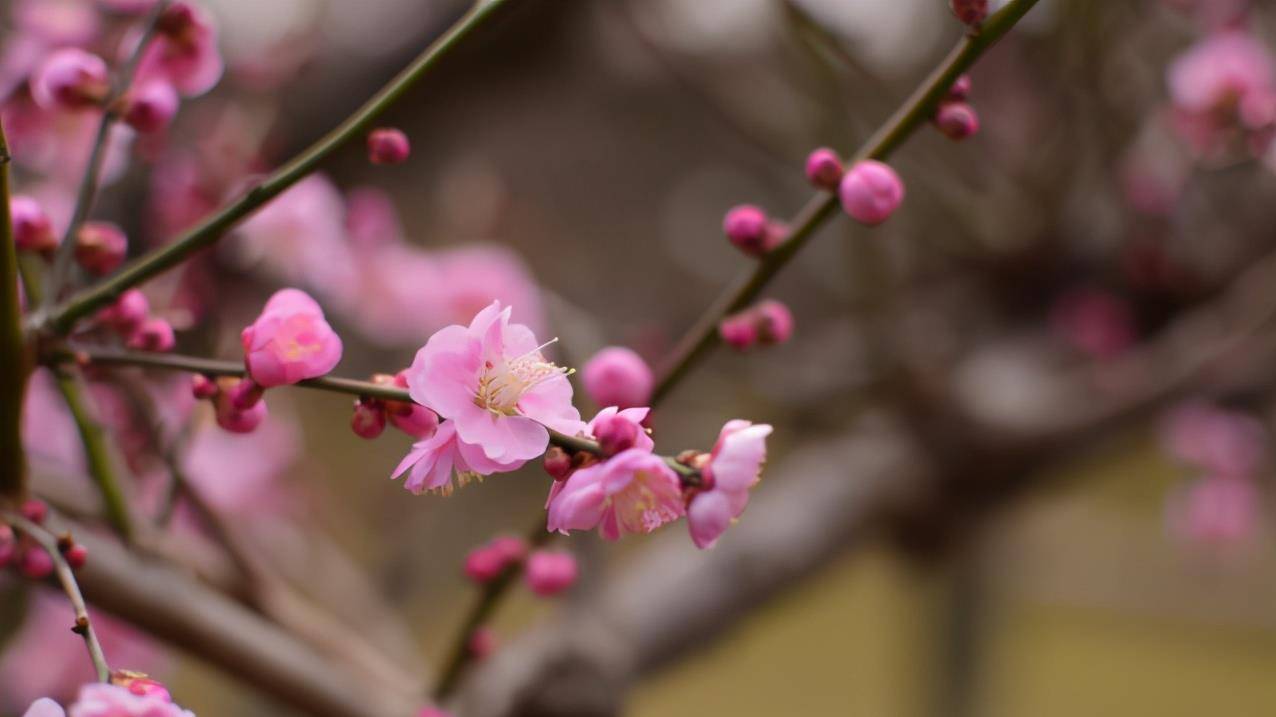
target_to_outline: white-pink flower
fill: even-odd
[[[406,376],[412,399],[454,423],[457,436],[465,444],[480,447],[487,458],[502,464],[541,456],[548,444],[548,428],[573,435],[585,428],[572,402],[572,390],[566,370],[547,360],[530,328],[510,321],[511,309],[494,302],[477,314],[469,326],[451,325],[435,333],[418,353]]]
[[[431,490],[448,496],[453,490],[452,476],[455,472],[459,486],[463,486],[472,480],[488,475],[516,470],[526,463],[525,459],[502,462],[489,459],[480,447],[461,441],[457,435],[455,421],[446,421],[440,424],[433,435],[414,444],[409,453],[394,470],[390,477],[395,478],[406,473],[404,487],[416,495]]]
[[[23,717],[93,717],[194,717],[193,713],[174,704],[166,697],[166,693],[135,694],[126,688],[106,683],[89,683],[81,688],[78,699],[64,712],[53,700],[41,699],[31,705]]]
[[[289,287],[276,292],[266,304],[260,316],[242,331],[241,337],[247,370],[255,383],[263,388],[291,384],[328,374],[342,358],[343,345],[340,338],[326,321],[321,307],[307,293]]]
[[[572,530],[587,530],[597,527],[603,539],[616,540],[626,534],[649,533],[685,514],[681,482],[678,476],[666,463],[664,459],[640,448],[632,448],[618,454],[607,461],[577,470],[566,480],[555,483],[549,498],[547,530],[566,534]]]
[[[773,430],[768,424],[755,424],[742,420],[731,420],[724,426],[708,462],[702,469],[704,479],[709,487],[693,497],[687,509],[688,524],[693,542],[702,549],[712,547],[731,522],[742,514],[748,502],[750,488],[758,482],[766,454],[766,438]]]

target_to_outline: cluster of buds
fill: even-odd
[[[527,588],[540,597],[551,597],[562,593],[573,585],[578,575],[578,566],[575,558],[569,553],[560,551],[538,550],[530,552],[526,542],[519,538],[511,536],[499,536],[471,550],[465,558],[464,569],[465,576],[478,585],[487,584],[501,577],[509,571],[521,568]]]
[[[783,223],[769,218],[762,209],[753,205],[745,204],[734,207],[728,211],[723,220],[723,230],[730,242],[743,253],[758,258],[765,256],[782,243],[788,235],[788,227]]]
[[[0,568],[11,567],[24,577],[33,580],[42,580],[54,572],[54,560],[40,544],[29,536],[17,533],[8,524],[0,524]],[[66,532],[57,537],[57,549],[67,564],[75,570],[87,563],[88,552],[85,546],[75,541],[70,533]],[[19,511],[25,519],[37,525],[44,525],[49,510],[43,501],[32,499],[24,502]]]
[[[139,289],[129,289],[120,295],[116,302],[98,312],[97,317],[98,322],[121,336],[129,348],[142,351],[163,352],[171,351],[175,345],[175,336],[171,324],[165,319],[151,315],[149,301]]]
[[[794,328],[794,319],[792,313],[785,304],[776,300],[764,300],[756,305],[738,313],[728,316],[719,323],[719,333],[724,342],[737,350],[744,351],[759,345],[767,346],[787,342],[792,335]]]
[[[267,405],[262,399],[261,389],[251,379],[228,376],[219,377],[215,379],[201,374],[193,374],[191,380],[192,395],[197,399],[211,401],[214,407],[216,422],[224,430],[235,433],[249,433],[255,430],[267,416]]]
[[[384,430],[388,422],[402,432],[416,439],[424,439],[434,434],[439,424],[439,418],[436,413],[412,401],[399,401],[364,396],[355,400],[351,426],[355,434],[366,439],[376,439]],[[380,385],[407,389],[406,369],[394,375],[376,374],[371,377],[372,382]]]
[[[950,88],[946,96],[940,103],[932,120],[937,129],[948,138],[958,142],[977,133],[980,127],[979,118],[975,110],[967,101],[972,84],[969,75],[961,75]]]

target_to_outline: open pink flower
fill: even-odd
[[[607,461],[577,470],[568,480],[555,482],[548,503],[548,530],[565,534],[572,530],[587,530],[597,527],[603,539],[615,541],[625,534],[649,533],[684,514],[681,480],[662,458],[637,447],[620,453]]]
[[[435,333],[418,353],[406,376],[412,399],[453,422],[461,442],[480,447],[488,459],[501,463],[532,459],[545,451],[549,438],[547,427],[572,435],[584,429],[577,410],[572,406],[572,388],[566,377],[567,371],[546,360],[532,331],[525,325],[510,322],[511,309],[494,302],[478,314],[468,327],[453,324]]]
[[[331,371],[340,360],[343,348],[341,340],[325,320],[322,310],[314,300],[302,291],[290,288],[277,291],[267,303],[258,319],[243,331],[241,336],[247,369],[254,382],[263,387],[294,384],[299,381],[324,375]]]
[[[106,683],[88,683],[81,688],[76,702],[65,712],[50,700],[39,700],[31,706],[25,717],[112,717],[194,717],[193,713],[174,704],[166,697],[167,693],[135,694],[126,688]]]
[[[168,7],[157,23],[156,35],[144,52],[137,71],[137,81],[167,80],[182,96],[193,97],[207,93],[220,79],[224,71],[224,63],[217,45],[218,37],[217,29],[212,17],[206,10],[195,3],[179,0]],[[130,53],[140,39],[140,34],[134,41],[124,45]]]
[[[526,459],[495,461],[487,457],[480,447],[465,442],[457,436],[455,421],[446,421],[440,424],[432,436],[414,444],[409,453],[394,470],[390,477],[395,478],[407,473],[404,487],[416,495],[428,491],[437,491],[443,495],[450,495],[453,490],[452,475],[456,473],[458,484],[462,487],[472,480],[492,474],[516,470],[526,463]]]
[[[758,482],[766,454],[766,438],[773,430],[768,424],[755,424],[742,420],[732,420],[725,425],[702,473],[709,487],[695,496],[687,509],[688,524],[693,542],[702,549],[712,547],[731,522],[742,514],[748,502],[749,490]]]

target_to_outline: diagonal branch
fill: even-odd
[[[0,498],[15,500],[20,498],[25,491],[26,463],[21,434],[21,415],[26,385],[30,368],[30,356],[21,325],[21,309],[19,297],[19,265],[13,237],[9,205],[9,165],[10,157],[2,127],[0,130],[0,395],[5,397],[0,403]]]

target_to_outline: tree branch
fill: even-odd
[[[115,465],[101,425],[90,415],[80,378],[64,367],[55,367],[54,372],[57,385],[74,419],[84,450],[88,471],[102,497],[104,509],[109,522],[126,542],[132,540],[133,528],[128,506],[115,470]]]
[[[2,126],[0,129],[0,395],[5,397],[0,403],[0,499],[19,500],[26,490],[26,462],[21,433],[21,420],[25,391],[31,365],[29,350],[23,333],[19,292],[19,265],[13,237],[10,210],[9,167],[10,157]]]

